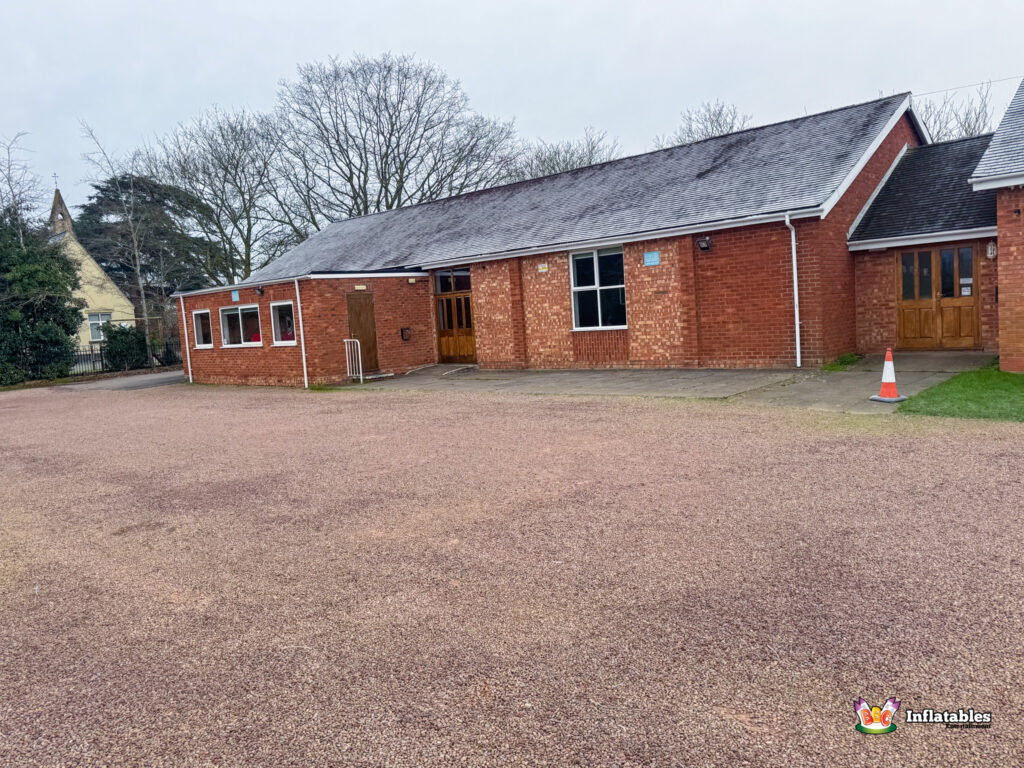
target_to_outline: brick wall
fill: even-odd
[[[477,357],[482,367],[517,369],[526,367],[525,328],[523,315],[521,265],[518,260],[510,259],[471,265],[472,306],[474,317],[474,329]]]
[[[412,285],[405,276],[384,278],[299,280],[310,384],[342,381],[346,375],[344,341],[349,336],[346,295],[360,285],[374,295],[374,311],[377,328],[378,359],[382,371],[400,373],[420,365],[436,362],[436,348],[428,277],[418,277]],[[193,380],[199,383],[213,383],[303,386],[301,346],[273,346],[270,310],[271,301],[293,301],[297,342],[301,342],[294,283],[266,284],[262,298],[253,288],[239,288],[239,302],[231,302],[231,290],[185,297],[188,334],[182,329],[182,344],[187,343],[190,351]],[[260,309],[261,346],[222,347],[219,308],[257,303]],[[192,310],[210,309],[214,349],[195,349]],[[410,328],[411,338],[404,342],[399,334],[402,327]]]
[[[998,315],[1000,366],[1003,371],[1024,372],[1024,188],[1000,189],[997,194],[997,204],[999,295]]]

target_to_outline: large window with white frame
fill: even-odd
[[[195,349],[207,349],[213,347],[212,327],[211,320],[211,314],[209,310],[197,310],[192,312],[195,344]]]
[[[296,344],[293,304],[290,300],[270,303],[271,316],[274,346],[291,346]]]
[[[258,305],[247,305],[249,306],[227,307],[220,309],[220,315],[222,338],[222,346],[227,347],[250,346],[261,346],[262,342],[259,309]]]
[[[588,252],[572,254],[571,259],[573,315],[574,330],[597,329],[618,329],[627,327],[623,253],[622,248],[610,248]]]

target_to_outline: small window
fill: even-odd
[[[621,249],[615,248],[572,255],[572,284],[574,329],[607,328],[625,328],[627,324],[625,292],[623,254]]]
[[[209,310],[193,311],[193,323],[195,343],[195,348],[213,348],[211,318]]]
[[[225,346],[258,346],[262,344],[260,325],[259,310],[256,305],[248,306],[224,308],[220,309],[221,319],[222,343]]]
[[[292,301],[286,302],[276,302],[271,304],[271,314],[273,330],[273,345],[296,345],[296,339]]]
[[[436,293],[467,292],[471,290],[471,284],[470,269],[467,267],[435,272]]]
[[[90,334],[90,341],[96,342],[100,342],[105,340],[102,327],[105,323],[111,322],[112,317],[112,313],[88,313],[88,319]]]

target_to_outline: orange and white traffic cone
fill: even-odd
[[[880,391],[878,395],[868,398],[873,401],[888,403],[893,403],[902,402],[908,398],[899,396],[896,384],[895,372],[892,352],[891,348],[887,348],[883,369],[882,381]]]

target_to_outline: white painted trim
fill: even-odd
[[[192,296],[240,290],[251,289],[261,286],[292,282],[294,277],[283,278],[268,280],[257,283],[252,283],[220,286],[173,293],[171,297],[178,296]],[[307,276],[300,276],[302,280]]]
[[[910,108],[911,97],[908,95],[887,122],[845,178],[823,205],[821,217],[823,220],[840,200],[902,117]]]
[[[924,144],[932,144],[934,141],[926,124],[918,115],[913,105],[913,94],[911,94],[911,101],[908,112],[915,127],[921,136]]]
[[[282,341],[277,339],[277,330],[274,311],[275,307],[287,305],[292,308],[293,314],[293,324],[294,322],[294,313],[295,309],[294,302],[290,300],[278,300],[269,303],[271,326],[271,346],[280,347],[297,346],[297,340],[286,340]]]
[[[797,241],[796,228],[787,216],[786,225],[790,231],[791,241],[791,265],[793,285],[794,317],[796,360],[796,368],[802,368],[801,342],[801,330],[799,300],[798,277],[797,248]]]
[[[912,246],[989,237],[996,237],[998,233],[996,226],[972,229],[954,230],[861,241],[846,243],[850,251],[885,250],[896,247]]]
[[[190,356],[189,334],[188,330],[187,317],[183,297],[179,296],[179,300],[181,309],[184,328],[184,338],[188,370],[189,382],[193,384],[193,377]],[[212,324],[211,326],[211,336],[212,334]]]
[[[571,332],[600,332],[611,331],[628,330],[629,326],[627,325],[621,325],[619,326],[608,326],[571,328]]]
[[[622,288],[625,296],[625,281],[622,285],[599,286],[598,248],[593,250],[577,251],[568,254],[568,267],[570,282],[570,295],[573,326],[571,331],[595,331],[628,329],[628,325],[607,326],[599,324],[598,326],[582,327],[577,325],[578,320],[576,314],[575,296],[577,293],[593,291],[597,294],[597,306],[599,323],[601,323],[602,317],[600,298],[600,290],[605,289]],[[579,256],[589,255],[592,260],[594,272],[594,284],[590,286],[576,286],[574,282],[574,259]],[[619,247],[619,254],[623,261],[624,281],[625,279],[625,268],[624,249]],[[628,303],[627,305],[627,323],[628,321]]]
[[[856,217],[849,229],[847,237],[849,239],[857,228],[875,200],[909,149],[909,145],[905,144],[900,151]]]
[[[307,365],[306,348],[304,334],[303,318],[301,301],[298,278],[294,278],[294,284],[296,301],[298,312],[298,326],[301,342],[301,355],[303,368],[304,388],[309,389]]]
[[[1024,185],[1024,173],[1016,172],[1017,173],[980,177],[973,177],[968,180],[975,191],[979,191]]]
[[[311,279],[360,279],[377,278],[398,277],[402,278],[415,277],[429,277],[429,273],[425,271],[419,271],[413,272],[376,272],[354,273],[316,273],[307,275],[306,278]]]
[[[233,305],[218,307],[222,341],[221,348],[226,349],[245,348],[262,347],[264,344],[263,340],[264,336],[262,332],[262,322],[259,304],[248,304],[244,305]],[[239,316],[240,334],[242,333],[241,316],[241,311],[256,308],[258,317],[258,325],[260,338],[259,342],[243,342],[236,344],[229,344],[224,342],[225,335],[224,312],[226,311],[237,310]]]
[[[591,240],[563,242],[536,247],[428,262],[421,262],[417,265],[424,269],[433,269],[522,257],[590,250],[613,246],[621,246],[631,243],[698,233],[711,233],[722,230],[769,223],[784,223],[787,213],[771,213],[735,219],[714,221],[668,229],[652,230]],[[823,210],[819,207],[796,210],[788,215],[793,219],[800,219],[821,217]]]
[[[207,309],[192,310],[193,326],[193,340],[195,349],[214,349],[212,326],[212,315],[210,310],[208,307]],[[199,328],[195,318],[197,314],[203,314],[203,313],[207,314],[210,318],[211,344],[200,344],[198,340],[195,336],[195,331]]]

